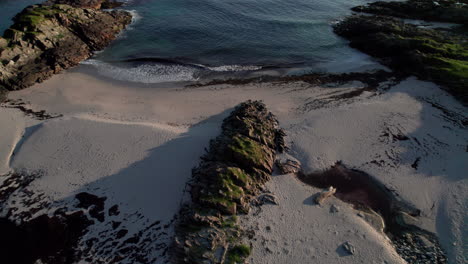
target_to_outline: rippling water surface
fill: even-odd
[[[349,8],[370,1],[364,0],[129,0],[124,8],[133,12],[136,21],[112,45],[92,59],[84,63],[98,68],[100,73],[112,78],[131,81],[151,83],[169,81],[187,81],[211,74],[224,73],[239,74],[243,72],[258,72],[274,74],[283,69],[282,73],[301,73],[307,71],[341,71],[359,68],[363,66],[372,66],[372,62],[365,56],[349,48],[344,40],[333,34],[331,26],[335,21],[349,14]],[[0,25],[3,30],[10,16],[35,0],[0,1]]]

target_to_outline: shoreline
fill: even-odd
[[[119,69],[120,64],[81,60],[107,45],[129,21],[128,14],[118,11],[108,13],[97,10],[116,2],[105,0],[79,1],[77,9],[52,3],[69,0],[51,0],[49,4],[30,7],[21,13],[5,38],[0,38],[0,52],[12,58],[0,63],[0,123],[7,125],[0,128],[0,207],[0,232],[7,234],[0,240],[0,252],[10,262],[19,261],[23,264],[47,261],[69,264],[78,262],[164,264],[173,262],[172,249],[180,250],[177,262],[189,263],[215,259],[223,264],[235,262],[269,264],[317,262],[335,264],[346,262],[373,263],[441,263],[458,264],[466,262],[465,250],[468,179],[464,173],[468,168],[468,119],[466,103],[463,38],[449,33],[415,25],[400,8],[410,2],[377,3],[353,8],[355,12],[370,12],[378,15],[354,15],[332,25],[336,33],[350,40],[350,46],[374,56],[362,53],[331,71],[310,73],[296,65],[247,68],[237,65],[215,67],[158,59],[130,59]],[[56,68],[41,56],[40,67],[29,72],[16,64],[26,63],[24,58],[13,58],[14,52],[37,51],[25,41],[29,38],[41,40],[43,34],[49,34],[47,23],[60,25],[60,32],[66,32],[71,19],[82,26],[73,12],[80,14],[90,12],[116,26],[98,44],[82,40],[79,53],[61,60],[59,36],[48,51],[59,58]],[[436,13],[432,12],[433,2],[423,2],[425,15],[444,23],[446,8],[453,8],[453,2],[443,0]],[[65,44],[75,43],[79,33],[67,32]],[[29,89],[10,91],[4,100],[3,88],[23,88],[34,83]],[[23,78],[13,77],[16,70],[32,73]],[[44,234],[51,234],[39,247],[34,247]],[[87,34],[95,38],[99,30],[93,27]],[[186,203],[191,201],[195,208],[187,214]],[[399,20],[382,16],[390,13],[405,19]],[[13,28],[24,25],[28,31],[21,33]],[[460,8],[460,16],[452,19],[466,23]],[[187,81],[175,81],[168,73]],[[66,56],[76,51],[69,46]],[[284,151],[275,159],[275,152]]]
[[[375,176],[422,210],[426,225],[438,235],[449,256],[460,258],[463,233],[461,227],[463,210],[467,205],[454,202],[466,195],[468,182],[460,175],[463,157],[467,155],[461,144],[468,136],[462,125],[465,108],[435,85],[410,78],[395,84],[381,83],[376,90],[365,91],[352,97],[338,96],[362,89],[367,85],[355,81],[329,86],[304,82],[300,80],[290,82],[252,83],[241,85],[222,84],[198,87],[134,87],[121,83],[112,83],[77,71],[70,71],[52,77],[48,81],[27,89],[10,93],[9,100],[23,99],[26,107],[36,111],[44,110],[49,114],[60,114],[64,116],[37,122],[21,115],[20,110],[0,108],[1,113],[14,112],[16,122],[26,122],[25,127],[9,132],[14,140],[21,137],[22,131],[33,123],[41,123],[22,142],[10,164],[12,170],[41,171],[47,175],[30,186],[30,191],[45,194],[54,206],[72,206],[70,197],[79,190],[92,191],[99,195],[106,195],[110,205],[118,204],[122,215],[132,215],[135,210],[147,221],[156,220],[152,214],[156,207],[130,195],[134,189],[128,185],[136,171],[145,175],[163,175],[176,168],[171,166],[151,169],[151,164],[161,158],[144,158],[158,148],[175,164],[184,164],[184,172],[166,183],[178,187],[180,191],[160,197],[164,200],[179,201],[183,199],[184,177],[189,177],[191,168],[195,166],[209,140],[218,133],[220,122],[235,105],[248,99],[263,100],[272,112],[278,117],[281,127],[286,130],[291,148],[290,152],[300,160],[306,172],[325,170],[341,159],[353,168],[361,169]],[[325,234],[304,244],[316,248],[317,260],[324,258],[330,259],[333,254],[328,247],[317,245],[329,240]],[[258,263],[270,253],[259,253],[261,245],[254,243],[253,263]],[[271,208],[260,214],[261,218],[252,222],[275,218],[280,211]],[[328,207],[314,209],[316,220],[329,219]],[[356,218],[344,226],[365,234],[366,224],[355,225]],[[145,226],[140,220],[128,227],[127,238]],[[264,239],[278,241],[280,233],[259,231]],[[142,188],[138,195],[154,201],[154,190]],[[277,190],[287,176],[275,176],[270,190]],[[99,224],[91,228],[88,239],[101,230],[107,230],[106,225]],[[356,238],[353,243],[360,251],[368,242]],[[160,212],[167,211],[166,224],[171,224],[166,202],[162,201]],[[393,140],[392,134],[409,136],[409,141]],[[289,252],[299,258],[308,256],[290,247]],[[268,243],[270,250],[281,252],[282,246]],[[452,219],[450,237],[445,229],[449,221],[442,218]],[[293,179],[289,188],[302,188],[300,183]],[[391,253],[387,259],[392,263],[398,263],[397,257]],[[419,156],[420,160],[417,171],[411,166]],[[446,191],[459,198],[443,198]],[[180,160],[180,154],[191,153],[184,161]],[[308,187],[311,196],[318,189]],[[288,200],[288,192],[282,192],[281,196]],[[167,152],[165,145],[172,146],[173,151]],[[342,261],[339,256],[329,263]],[[300,207],[290,206],[294,213]],[[367,259],[367,254],[354,257]],[[190,147],[187,142],[199,142]],[[335,220],[328,220],[332,228]],[[169,162],[163,158],[161,165]],[[333,199],[341,207],[347,207]]]

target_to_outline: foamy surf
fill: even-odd
[[[80,63],[84,65],[89,65],[97,69],[97,73],[103,76],[117,80],[150,84],[151,83],[178,82],[198,81],[201,76],[212,73],[231,73],[257,71],[263,69],[263,66],[247,65],[232,65],[208,66],[197,64],[187,64],[163,60],[156,60],[148,62],[146,59],[144,63],[134,60],[129,60],[125,62],[118,62],[114,63],[106,62],[95,59],[90,59]]]
[[[217,72],[231,72],[246,71],[250,71],[261,70],[262,68],[261,66],[249,65],[244,66],[242,65],[222,65],[224,66],[210,67],[202,66],[209,70]]]
[[[81,64],[94,66],[100,75],[117,80],[150,84],[151,83],[176,82],[191,81],[195,81],[198,79],[195,77],[196,69],[192,67],[174,64],[142,64],[135,66],[120,66],[92,59],[82,62]]]

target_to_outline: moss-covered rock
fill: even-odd
[[[393,18],[380,16],[351,16],[336,25],[334,29],[337,34],[350,40],[350,46],[378,58],[386,65],[397,71],[415,75],[423,79],[432,81],[444,87],[457,98],[464,103],[468,102],[468,76],[467,72],[468,66],[468,48],[466,38],[446,32],[418,27]]]
[[[434,0],[410,0],[408,1],[396,1],[390,2],[380,1],[361,6],[355,7],[351,9],[356,12],[362,12],[381,15],[388,15],[396,17],[414,19],[433,21],[457,23],[468,25],[468,5],[466,1],[444,0],[432,1]]]
[[[229,250],[227,254],[226,261],[225,263],[227,264],[231,264],[242,263],[244,259],[250,255],[251,251],[251,250],[250,246],[244,245],[237,245]]]
[[[42,81],[54,74],[76,65],[81,61],[90,57],[93,52],[105,48],[117,35],[123,29],[131,22],[131,16],[128,12],[122,11],[103,12],[99,10],[78,8],[67,5],[46,3],[48,4],[29,6],[13,18],[14,24],[6,30],[0,42],[0,85],[9,90],[13,90],[25,88]]]
[[[275,149],[283,149],[283,135],[277,127],[278,123],[273,115],[268,111],[263,103],[249,101],[239,105],[223,122],[221,135],[211,142],[209,151],[203,158],[199,166],[193,170],[193,179],[191,190],[192,202],[181,210],[179,223],[176,229],[176,240],[172,252],[175,263],[243,263],[245,259],[250,253],[250,247],[240,244],[244,233],[239,225],[237,215],[247,213],[250,208],[250,201],[258,194],[259,190],[270,177],[274,161]]]
[[[112,8],[117,7],[122,5],[122,2],[121,2],[114,0],[50,0],[46,2],[52,4],[66,4],[74,7],[83,8],[104,9]]]

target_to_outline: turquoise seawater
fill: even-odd
[[[349,8],[370,1],[364,0],[129,0],[123,9],[131,10],[134,15],[134,22],[112,45],[92,59],[84,63],[98,68],[98,72],[112,78],[140,82],[186,81],[217,74],[237,74],[245,72],[259,72],[271,74],[286,73],[301,73],[305,71],[341,71],[373,64],[365,56],[349,48],[346,41],[333,34],[331,24],[351,13]],[[27,5],[38,1],[30,0],[0,1],[0,29],[4,29],[13,15]]]

